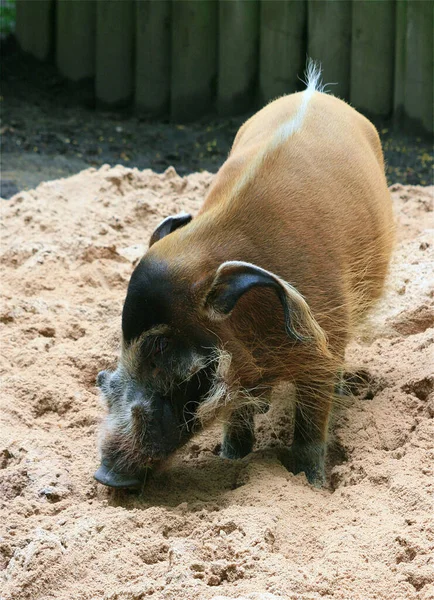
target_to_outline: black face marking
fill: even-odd
[[[175,296],[175,290],[170,280],[167,266],[163,263],[157,263],[145,257],[135,268],[130,280],[122,315],[122,328],[124,340],[127,344],[137,338],[144,332],[158,325],[170,323],[172,315],[171,304]]]
[[[122,324],[124,343],[120,364],[115,372],[100,372],[97,382],[107,405],[108,413],[105,423],[105,435],[101,443],[103,465],[97,475],[98,480],[108,485],[134,486],[138,475],[148,462],[163,459],[185,443],[199,426],[196,414],[199,405],[206,399],[215,378],[215,364],[214,355],[217,343],[216,337],[199,323],[195,312],[193,298],[185,281],[172,276],[167,264],[148,255],[141,261],[132,274],[122,314]],[[107,468],[111,469],[116,477],[108,479]]]

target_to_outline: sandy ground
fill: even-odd
[[[118,350],[121,308],[132,266],[145,249],[150,233],[163,216],[185,209],[195,213],[213,177],[208,172],[180,178],[171,167],[163,175],[132,169],[105,166],[45,184],[2,203],[1,258],[2,284],[1,339],[0,528],[1,598],[5,600],[78,599],[136,600],[146,598],[189,600],[226,598],[271,599],[427,600],[434,597],[433,464],[434,429],[433,356],[433,271],[432,204],[434,188],[391,186],[398,222],[398,239],[387,292],[377,311],[347,350],[348,369],[365,372],[366,382],[334,414],[327,489],[311,489],[303,475],[292,476],[279,461],[279,448],[290,442],[290,389],[278,394],[270,413],[257,417],[258,441],[254,452],[240,462],[219,459],[220,424],[195,439],[148,481],[141,496],[107,490],[91,478],[98,463],[97,430],[102,411],[94,384],[98,370],[114,366]]]

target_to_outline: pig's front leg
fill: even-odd
[[[304,472],[309,482],[316,487],[321,487],[325,482],[325,466],[326,446],[329,416],[333,400],[334,382],[328,383],[299,383],[296,387],[296,408],[294,436],[292,451],[294,473]]]
[[[221,452],[221,457],[232,459],[237,459],[242,458],[251,452],[254,444],[254,406],[245,406],[232,412],[228,422],[224,424],[223,440]]]

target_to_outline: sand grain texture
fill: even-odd
[[[433,188],[391,186],[398,222],[398,239],[386,296],[347,351],[349,369],[366,371],[368,381],[334,415],[329,470],[330,489],[313,490],[302,475],[292,476],[279,461],[279,446],[290,442],[291,407],[273,406],[269,413],[258,417],[256,451],[241,461],[228,461],[218,458],[219,424],[192,441],[148,482],[142,497],[105,489],[91,478],[98,463],[97,430],[102,411],[94,384],[98,370],[114,366],[118,350],[121,308],[132,266],[146,248],[150,233],[163,217],[181,210],[196,212],[213,178],[208,172],[180,178],[171,167],[162,176],[149,171],[104,166],[98,170],[89,169],[73,177],[45,183],[2,204],[1,257],[2,295],[1,320],[0,539],[1,598],[7,600],[77,599],[136,600],[150,597],[175,600],[206,600],[214,598],[278,599],[427,600],[434,597],[433,473],[434,403],[432,366],[434,337],[432,212]]]

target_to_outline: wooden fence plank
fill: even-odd
[[[52,55],[56,41],[56,61],[59,69],[68,79],[77,80],[95,75],[96,96],[99,103],[117,105],[129,102],[135,90],[135,104],[138,109],[151,114],[161,114],[169,110],[173,119],[183,121],[195,119],[209,111],[216,99],[220,114],[235,114],[249,109],[255,96],[255,78],[259,74],[258,93],[262,102],[304,87],[298,78],[303,73],[307,55],[322,62],[324,83],[338,83],[329,90],[369,113],[387,115],[392,109],[395,115],[404,115],[427,131],[433,132],[433,17],[434,3],[429,0],[216,0],[17,0],[16,37],[22,49],[45,61]]]
[[[259,0],[254,0],[219,0],[219,35],[217,109],[220,115],[232,115],[244,112],[251,108],[255,102],[255,89],[259,51]]]
[[[171,118],[176,121],[190,121],[203,115],[211,108],[214,100],[217,71],[217,34],[218,2],[214,0],[178,0],[172,3],[172,41],[171,96]]]
[[[78,1],[58,0],[57,5],[56,42],[56,63],[60,72],[69,79],[75,81],[94,76],[95,72],[95,44],[96,22],[96,0],[82,0]]]
[[[305,1],[262,0],[260,15],[260,56],[259,93],[261,102],[264,103],[281,95],[295,92],[302,85],[298,77],[302,76],[306,60],[306,22],[307,14]]]
[[[22,50],[31,54],[40,60],[47,60],[52,52],[54,44],[54,0],[19,0],[16,4],[16,37]]]
[[[394,77],[394,98],[393,102],[394,114],[398,120],[402,117],[404,109],[405,83],[406,55],[406,40],[407,18],[407,0],[398,0],[396,4],[395,33],[395,54]]]
[[[332,0],[309,0],[308,5],[308,54],[310,58],[320,61],[322,66],[324,83],[334,83],[327,89],[333,94],[344,99],[349,99],[350,85],[351,20],[351,2],[347,0],[338,1]]]
[[[170,83],[171,37],[170,25],[171,13],[171,0],[142,0],[136,3],[136,62],[135,85],[135,106],[139,111],[154,115],[160,115],[169,111],[170,101]]]
[[[404,109],[406,116],[419,123],[427,132],[433,132],[433,28],[434,6],[432,1],[417,2],[412,0],[407,5],[406,50]]]
[[[133,92],[133,58],[134,36],[134,4],[132,0],[102,0],[97,2],[96,66],[96,95],[98,103],[108,105],[119,105],[127,103]]]
[[[393,110],[393,93],[395,41],[395,0],[360,0],[353,3],[352,22],[351,67],[350,101],[355,107],[370,114],[388,116]]]

